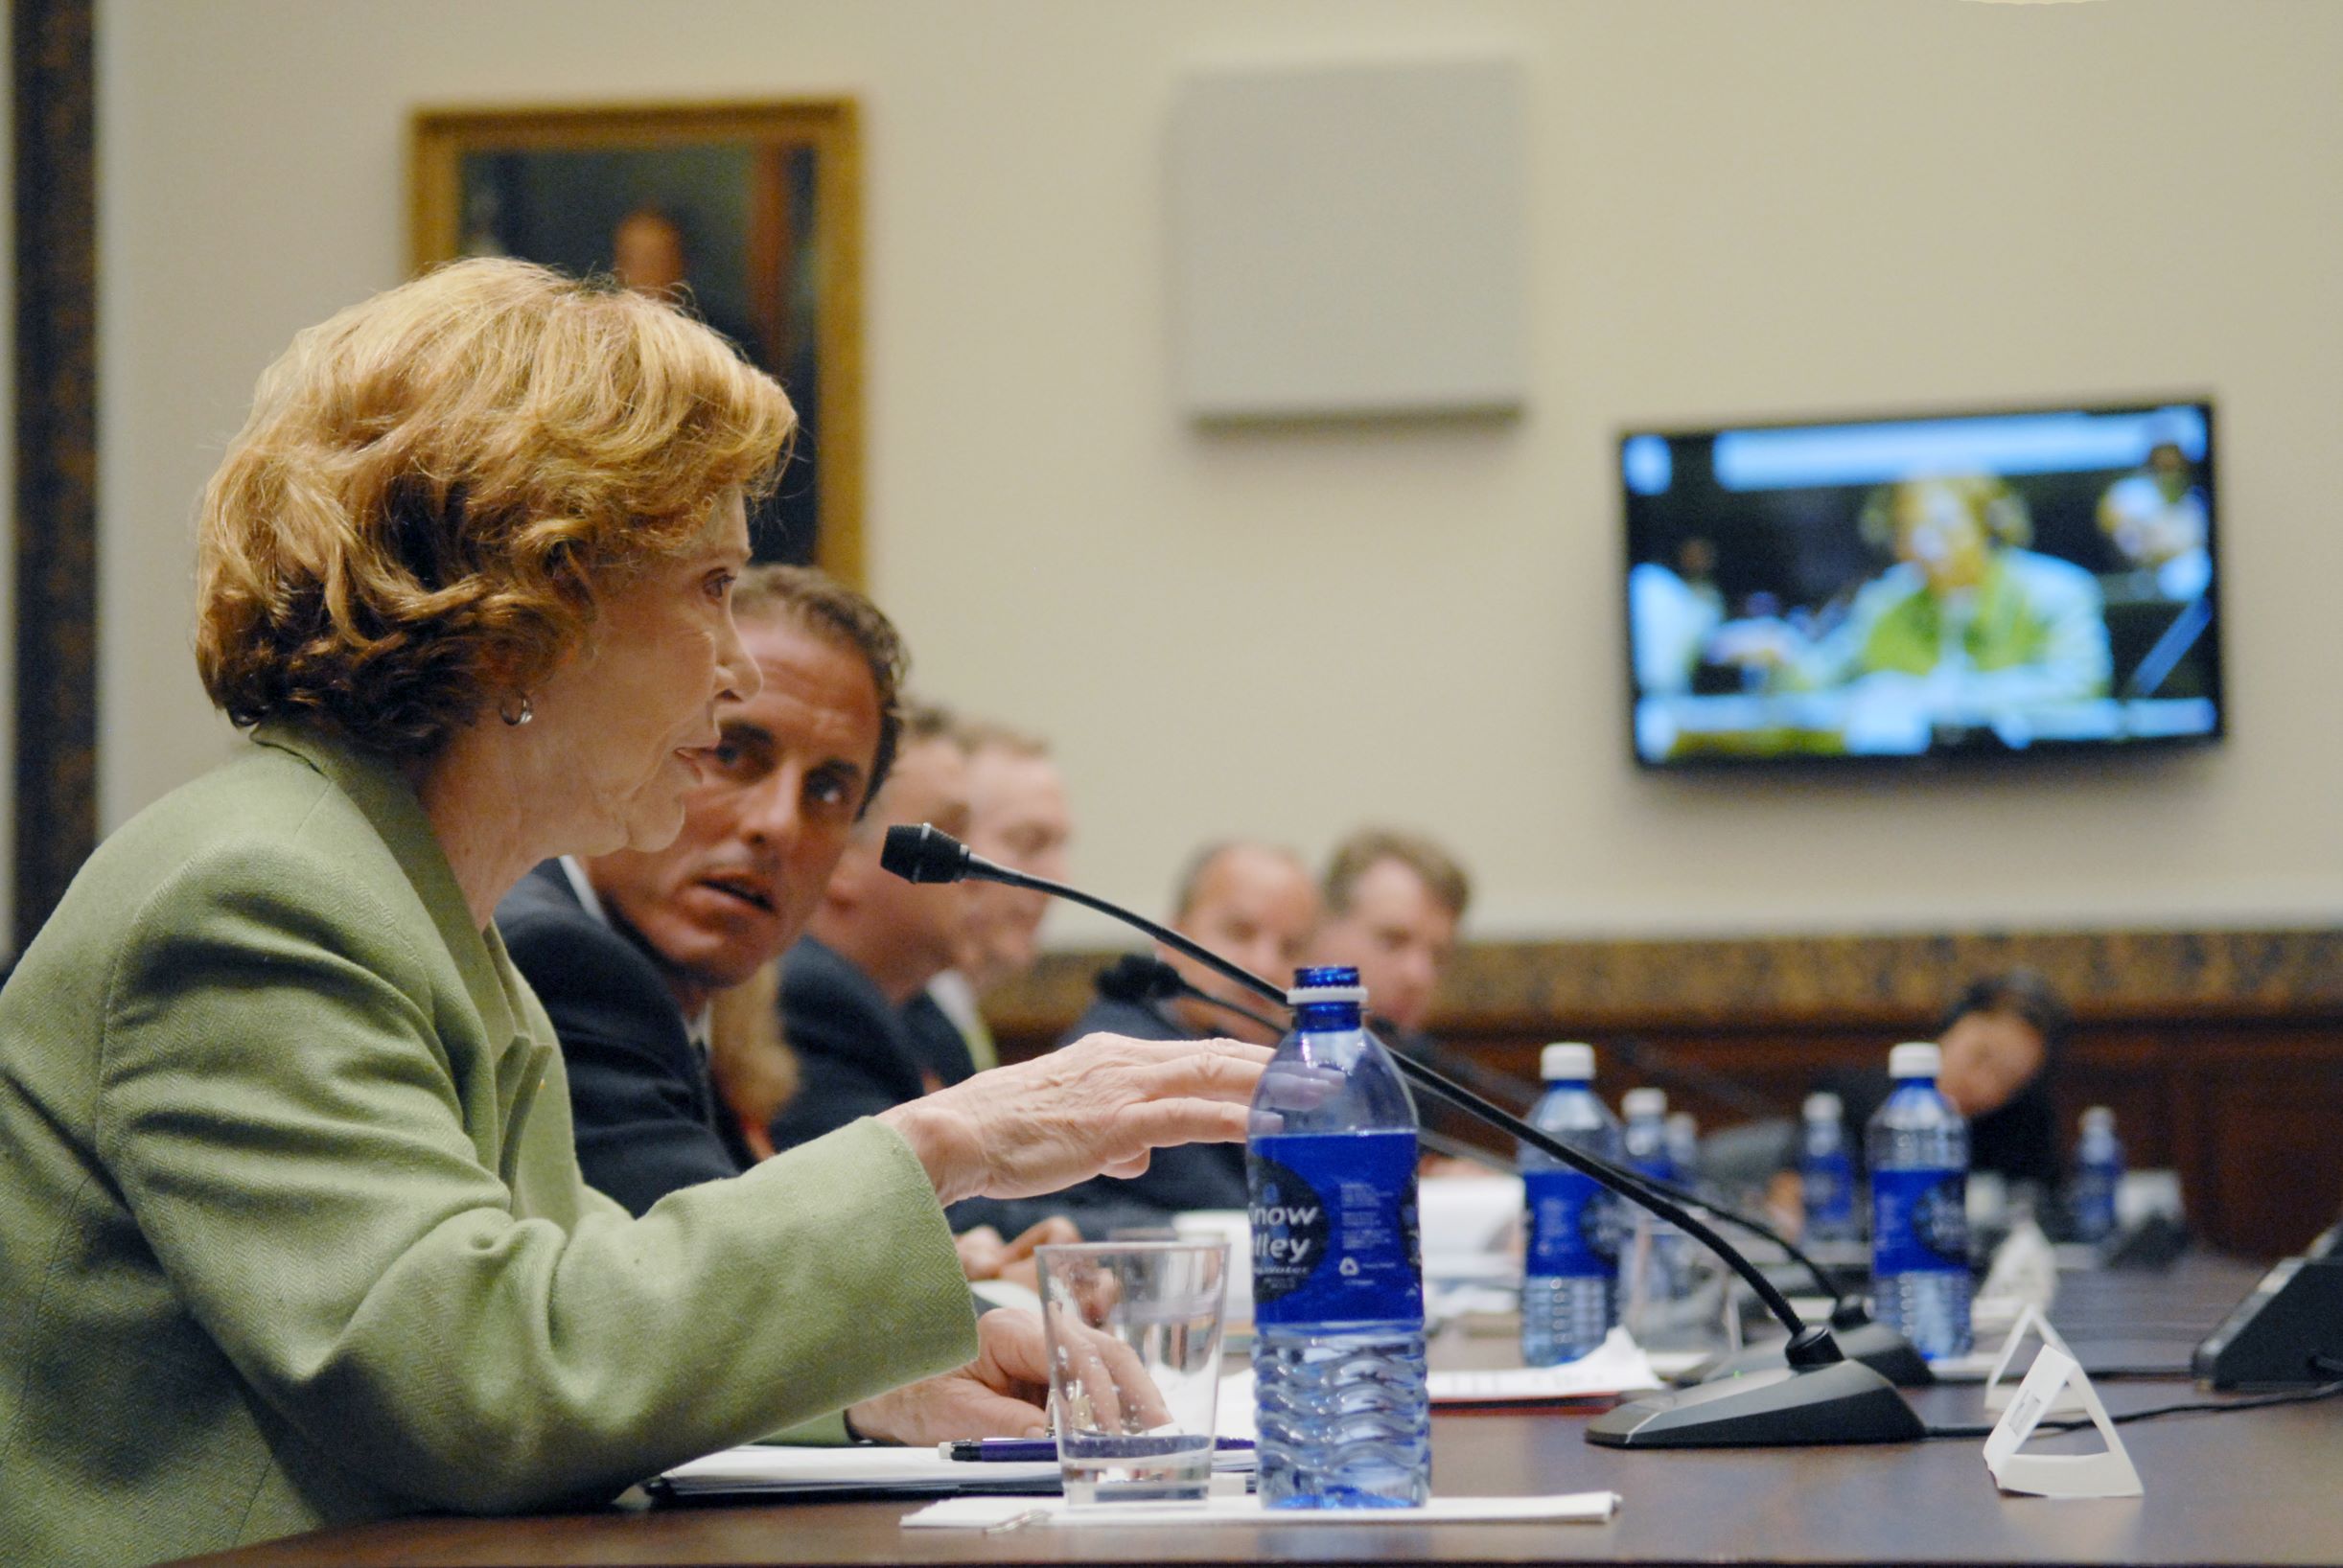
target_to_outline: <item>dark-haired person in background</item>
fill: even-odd
[[[1942,1014],[1937,1036],[1942,1055],[1937,1087],[1969,1122],[1972,1172],[1994,1173],[2011,1184],[2030,1184],[2045,1202],[2057,1192],[2063,1173],[2060,1129],[2052,1089],[2071,1015],[2061,999],[2040,974],[2022,969],[1979,979],[1963,989]],[[1818,1085],[1840,1095],[1856,1166],[1865,1164],[1864,1128],[1893,1088],[1884,1067],[1826,1073]],[[1798,1188],[1795,1171],[1777,1177],[1769,1198],[1777,1214],[1798,1212]]]
[[[1999,1174],[2010,1183],[2032,1183],[2046,1196],[2056,1191],[2064,1166],[2052,1087],[2069,1022],[2068,1009],[2045,979],[2030,970],[2015,970],[1975,980],[1959,995],[1942,1015],[1937,1036],[1942,1053],[1937,1087],[1969,1122],[1972,1170]],[[1860,1131],[1892,1087],[1883,1068],[1838,1082],[1850,1128]]]

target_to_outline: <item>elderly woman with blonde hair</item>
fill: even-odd
[[[0,996],[0,1561],[130,1563],[415,1510],[509,1510],[601,1497],[689,1456],[827,1415],[831,1430],[915,1441],[1033,1427],[1042,1362],[1032,1322],[974,1317],[940,1206],[978,1193],[1017,1197],[1144,1164],[1153,1145],[1238,1135],[1264,1052],[1227,1043],[1164,1046],[1100,1038],[870,1119],[632,1218],[579,1181],[554,1031],[509,962],[489,917],[502,892],[548,855],[662,845],[675,833],[720,701],[755,689],[728,605],[749,552],[742,498],[769,481],[794,422],[780,388],[669,306],[510,261],[450,265],[305,332],[269,373],[201,508],[197,656],[206,688],[252,744],[124,826],[90,860]]]

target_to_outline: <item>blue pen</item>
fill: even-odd
[[[1055,1440],[1018,1440],[989,1439],[947,1441],[938,1444],[939,1457],[946,1460],[980,1463],[1054,1462],[1058,1456]],[[1250,1451],[1255,1447],[1251,1440],[1218,1438],[1214,1445],[1218,1452]]]

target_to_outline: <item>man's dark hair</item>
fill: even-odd
[[[2005,1014],[2020,1018],[2035,1029],[2045,1043],[2045,1070],[2057,1059],[2071,1022],[2070,1010],[2047,979],[2035,970],[2021,968],[1978,979],[1965,987],[1946,1009],[1936,1032],[1940,1036],[1962,1018],[1975,1014]]]
[[[765,564],[751,567],[734,586],[733,610],[738,620],[786,620],[866,660],[880,709],[878,742],[858,818],[879,792],[896,756],[906,720],[902,687],[911,657],[897,629],[870,599],[815,567]]]

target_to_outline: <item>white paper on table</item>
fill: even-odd
[[[903,1528],[992,1529],[1029,1515],[1025,1523],[1043,1528],[1147,1527],[1156,1529],[1219,1525],[1418,1525],[1427,1523],[1604,1522],[1612,1517],[1621,1502],[1617,1493],[1605,1491],[1533,1497],[1436,1497],[1421,1508],[1265,1509],[1257,1497],[1216,1497],[1193,1504],[1100,1504],[1078,1508],[1059,1498],[972,1497],[947,1499],[911,1513],[902,1520]]]
[[[2021,1309],[1985,1381],[1983,1395],[1984,1409],[1990,1413],[2005,1409],[2016,1395],[2017,1381],[2003,1381],[2030,1331],[2037,1333],[2043,1344],[2072,1357],[2073,1352],[2056,1330],[2030,1303]],[[2045,1414],[2068,1415],[2084,1413],[2085,1407],[2071,1384],[2063,1388]]]
[[[1983,1448],[1986,1467],[2002,1490],[2057,1498],[2112,1498],[2143,1495],[2144,1489],[2139,1473],[2089,1379],[2073,1357],[2047,1344]],[[2019,1451],[2052,1409],[2060,1393],[2072,1385],[2107,1447],[2102,1452],[2087,1454],[2027,1454]]]
[[[1492,1371],[1433,1372],[1427,1380],[1433,1405],[1567,1401],[1659,1388],[1662,1384],[1649,1359],[1621,1327],[1613,1327],[1598,1349],[1576,1360],[1550,1367],[1503,1369]]]
[[[1060,1473],[1056,1460],[1026,1463],[982,1464],[941,1459],[934,1446],[850,1445],[834,1447],[750,1445],[723,1450],[671,1468],[661,1478],[677,1496],[716,1491],[784,1492],[857,1488],[950,1491],[972,1487],[1009,1487],[1057,1482]]]

